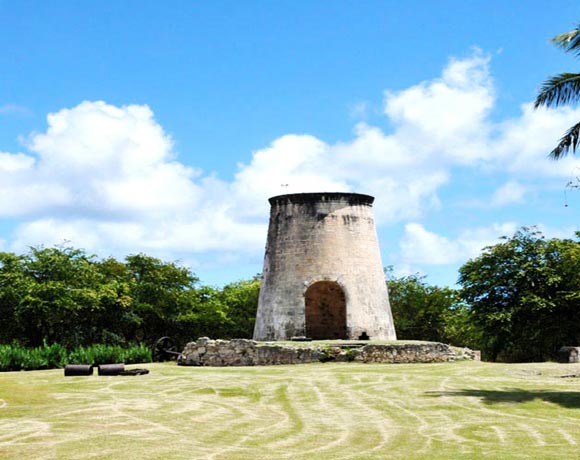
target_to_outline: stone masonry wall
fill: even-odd
[[[465,349],[459,354],[446,344],[438,343],[406,344],[368,344],[360,348],[351,348],[346,345],[326,345],[322,347],[314,347],[310,345],[298,346],[288,346],[273,344],[266,344],[244,339],[222,340],[213,340],[206,337],[187,344],[178,360],[178,364],[189,366],[243,366],[293,364],[334,361],[339,362],[386,363],[425,363],[453,361],[459,359],[478,360],[478,352]]]
[[[346,337],[327,335],[325,339],[340,338],[355,340],[364,333],[373,339],[394,340],[396,336],[387,291],[372,209],[373,197],[354,193],[305,193],[284,195],[270,198],[271,207],[267,241],[254,335],[255,340],[288,340],[293,336],[310,336],[305,313],[305,295],[309,287],[318,282],[333,282],[342,289],[346,303]]]

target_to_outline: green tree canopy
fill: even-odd
[[[97,343],[118,344],[143,341],[152,345],[160,336],[171,335],[179,345],[203,335],[222,338],[235,337],[251,337],[257,304],[260,283],[258,279],[232,283],[221,289],[199,285],[199,279],[187,268],[142,254],[130,255],[123,262],[112,258],[100,260],[82,250],[68,247],[43,248],[33,248],[26,254],[0,253],[0,343],[19,342],[24,345],[31,346],[57,342],[69,348]]]
[[[501,243],[485,248],[480,256],[469,261],[460,268],[459,283],[463,286],[462,297],[471,307],[474,320],[482,330],[482,350],[487,359],[513,361],[538,361],[553,357],[562,345],[574,345],[580,343],[580,243],[569,239],[546,239],[537,228],[523,228],[510,237],[504,237]]]
[[[458,291],[449,287],[441,287],[429,285],[425,277],[417,274],[395,278],[392,268],[387,268],[389,299],[394,319],[398,340],[420,340],[444,342],[459,346],[476,346],[476,333],[470,325],[470,312],[466,305],[461,301]]]

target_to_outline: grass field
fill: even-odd
[[[144,365],[152,372],[146,376],[106,377],[64,377],[62,370],[0,373],[0,458],[4,460],[55,459],[211,459],[219,460],[254,459],[540,459],[580,459],[580,376],[580,366],[549,363],[512,365],[470,362],[438,364],[376,365],[337,363],[245,368],[201,368],[179,367],[172,363]]]

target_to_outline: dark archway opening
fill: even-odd
[[[346,314],[346,302],[344,292],[338,283],[330,281],[321,281],[313,284],[308,288],[305,294],[305,313],[306,335],[311,338],[316,340],[333,339],[347,339]]]

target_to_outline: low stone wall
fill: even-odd
[[[266,344],[244,339],[222,340],[213,340],[205,337],[187,344],[178,360],[178,364],[192,366],[245,366],[291,364],[297,364],[334,361],[339,362],[387,363],[425,363],[453,361],[459,359],[478,359],[477,353],[465,348],[458,353],[447,345],[440,343],[402,344],[368,344],[359,348],[351,348],[346,345],[336,345],[332,344],[316,347],[309,345],[284,346],[270,343]]]
[[[365,346],[355,360],[367,363],[420,363],[443,362],[452,361],[456,359],[457,355],[449,346],[441,343],[430,343],[426,344],[381,345],[376,345],[370,344]]]

